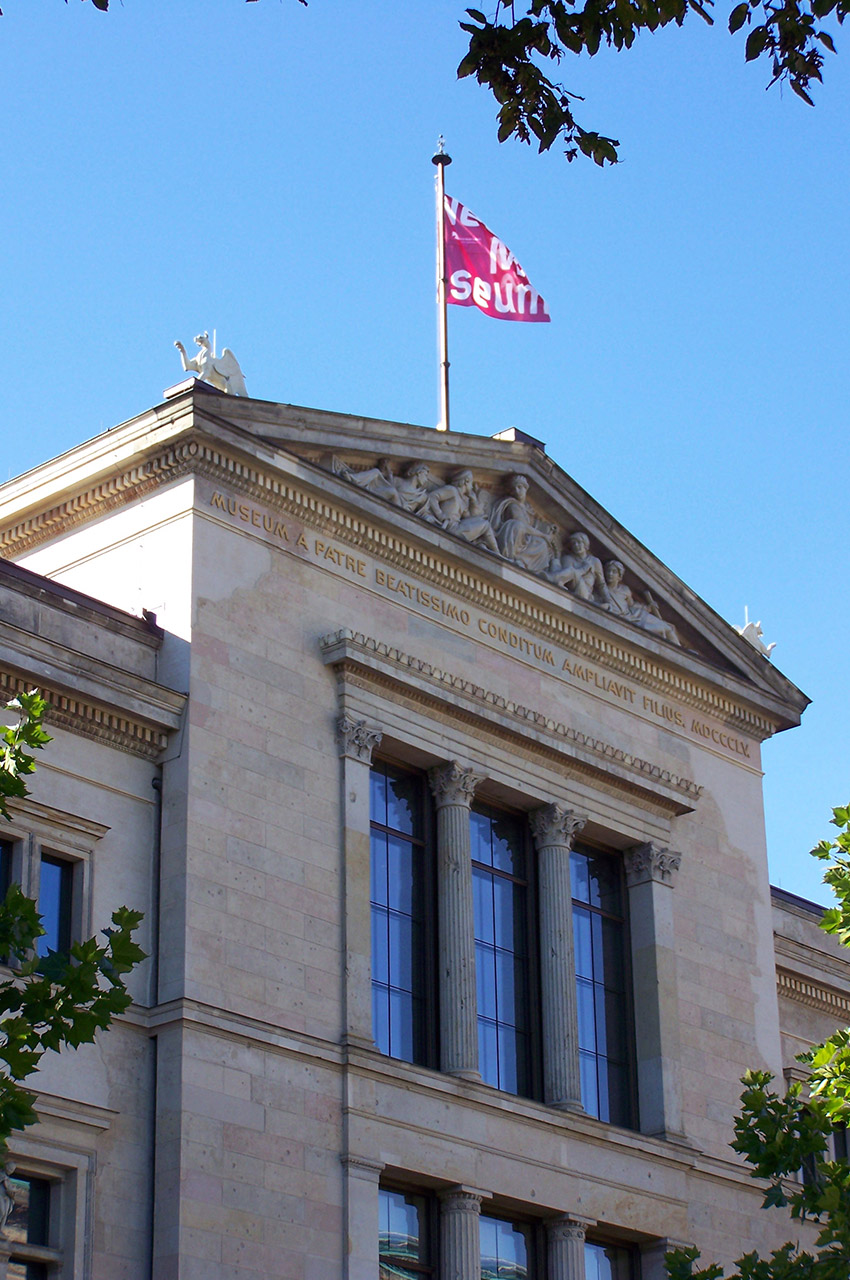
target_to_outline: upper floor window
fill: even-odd
[[[419,1280],[423,1277],[433,1277],[436,1272],[433,1263],[432,1228],[433,1207],[429,1199],[424,1196],[381,1188],[379,1192],[379,1280]]]
[[[40,863],[38,909],[45,932],[36,942],[38,954],[43,957],[51,953],[68,954],[72,940],[72,920],[74,864],[66,860],[47,853],[42,853]]]
[[[430,848],[429,813],[423,776],[377,761],[371,769],[371,885],[373,1038],[381,1053],[428,1066],[434,1059],[433,999],[434,969],[433,940],[433,862]]]
[[[634,1123],[632,1068],[632,1016],[627,984],[625,899],[622,865],[616,856],[578,844],[571,853],[571,869],[582,1103],[588,1114],[627,1128]]]
[[[531,1226],[488,1216],[481,1214],[479,1227],[480,1235],[481,1280],[534,1280],[536,1273],[534,1262],[534,1234]]]
[[[476,804],[471,813],[471,841],[480,1074],[486,1082],[510,1093],[528,1095],[532,1094],[531,1049],[531,998],[528,859],[525,825],[519,816]]]

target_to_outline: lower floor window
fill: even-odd
[[[533,1259],[533,1232],[532,1227],[481,1214],[480,1220],[480,1251],[482,1280],[532,1280],[535,1274]]]
[[[379,1193],[379,1280],[415,1280],[420,1277],[433,1277],[435,1273],[432,1258],[431,1204],[426,1197],[382,1188]]]
[[[4,1234],[11,1253],[7,1274],[8,1280],[47,1280],[55,1272],[54,1265],[60,1261],[59,1251],[51,1248],[51,1183],[43,1178],[21,1176],[6,1176],[3,1183],[8,1214]]]
[[[619,1246],[586,1241],[584,1250],[585,1258],[585,1280],[635,1280],[636,1275],[634,1251]]]

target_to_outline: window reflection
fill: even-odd
[[[590,1242],[586,1242],[584,1248],[585,1280],[633,1280],[634,1272],[632,1251],[621,1247]]]
[[[429,1057],[425,1002],[429,983],[428,912],[428,878],[427,853],[423,837],[424,807],[421,778],[378,761],[371,770],[371,889],[373,1038],[381,1053],[408,1061],[426,1063]]]
[[[529,1227],[482,1215],[480,1221],[481,1280],[531,1280],[530,1262],[531,1244],[531,1232]]]
[[[589,1115],[626,1127],[633,1123],[632,1085],[630,1059],[631,1031],[626,981],[624,900],[621,865],[618,857],[578,845],[571,853],[571,874],[582,1104]]]
[[[396,1280],[433,1275],[428,1227],[427,1200],[423,1197],[381,1188],[379,1192],[379,1280]]]
[[[73,868],[71,862],[43,853],[40,863],[40,877],[38,907],[45,933],[37,939],[37,950],[40,957],[52,952],[67,954],[71,949],[71,919]]]
[[[477,805],[471,812],[471,840],[479,1045],[479,1069],[484,1081],[511,1093],[529,1093],[531,1084],[527,912],[526,851],[523,822],[518,817]]]

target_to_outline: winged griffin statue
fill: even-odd
[[[188,373],[194,373],[197,377],[224,392],[236,395],[247,396],[247,389],[240,366],[232,352],[226,346],[220,355],[215,355],[207,331],[193,338],[199,349],[195,357],[189,358],[182,343],[176,340],[175,345],[180,354],[183,370]]]

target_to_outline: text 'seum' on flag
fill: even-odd
[[[497,319],[527,322],[549,322],[550,318],[545,301],[530,284],[525,272],[506,245],[466,208],[457,201],[445,196],[445,240],[447,291],[447,303],[461,306],[476,306],[487,315]]]

